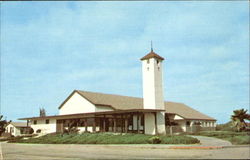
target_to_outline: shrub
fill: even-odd
[[[36,129],[36,133],[41,133],[41,129],[38,129],[37,131]]]
[[[229,140],[230,141],[234,144],[250,144],[250,137],[248,136],[233,136],[235,137],[230,137]]]
[[[154,144],[160,144],[161,143],[161,139],[157,136],[156,136],[149,138],[149,141],[148,139],[149,143]]]
[[[224,124],[219,124],[216,126],[216,130],[219,131],[237,131],[237,129],[231,121],[228,122]]]
[[[201,142],[196,138],[186,136],[176,135],[178,136],[173,136],[165,137],[162,139],[162,143],[167,144],[193,144]]]

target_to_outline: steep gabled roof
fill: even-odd
[[[153,51],[152,49],[151,52],[146,55],[139,60],[143,60],[152,58],[156,58],[162,60],[163,60],[165,59],[154,52]]]
[[[77,90],[77,92],[91,102],[96,105],[102,104],[103,105],[109,105],[113,107],[113,108],[117,110],[134,109],[143,109],[143,102],[141,98],[140,98],[125,96],[110,94],[98,93],[94,92],[90,92]]]
[[[207,120],[205,119],[211,120],[215,120],[215,119],[204,114],[186,105],[182,103],[169,102],[165,102],[165,108],[167,113],[172,113],[177,114],[185,118],[186,119],[202,119]]]
[[[142,109],[143,109],[143,99],[141,98],[125,96],[110,94],[99,93],[93,92],[84,91],[78,90],[76,90],[72,93],[76,92],[85,98],[92,103],[96,105],[101,105],[99,104],[110,106],[117,110]],[[165,107],[166,113],[172,113],[177,114],[181,116],[186,119],[208,120],[215,120],[215,119],[197,111],[182,103],[170,102],[165,102]],[[61,106],[59,108],[63,106],[61,104]]]

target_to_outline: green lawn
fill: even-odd
[[[200,132],[195,135],[199,135],[211,137],[214,137],[230,141],[233,144],[250,144],[250,133],[248,132],[242,132],[226,131],[202,131],[204,132]]]
[[[38,138],[34,138],[26,139],[16,138],[8,142],[17,143],[31,143],[50,144],[192,144],[199,143],[199,140],[195,138],[182,135],[172,136],[155,136],[139,134],[124,134],[100,133],[85,133],[81,134],[51,134],[43,136]]]

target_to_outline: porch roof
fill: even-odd
[[[24,120],[41,119],[49,119],[53,118],[57,119],[74,118],[83,118],[93,116],[110,115],[116,115],[130,113],[148,113],[153,112],[151,113],[162,112],[160,111],[165,112],[165,110],[157,109],[132,109],[128,110],[118,110],[112,111],[96,112],[81,113],[75,114],[58,115],[51,116],[35,117],[20,118],[19,120]]]

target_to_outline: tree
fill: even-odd
[[[5,127],[12,121],[7,122],[6,120],[2,120],[3,116],[4,115],[0,115],[0,136],[3,135],[1,134],[5,132]]]
[[[250,114],[247,113],[247,110],[241,109],[237,109],[239,110],[234,110],[233,112],[233,116],[232,114],[231,119],[233,123],[237,129],[237,131],[241,131],[245,130],[247,125],[246,124],[245,120],[250,120]]]
[[[63,133],[71,134],[72,133],[78,133],[79,132],[78,125],[79,123],[83,123],[78,119],[73,119],[75,120],[71,120],[68,125],[68,129],[64,129]]]
[[[46,112],[44,108],[40,108],[40,117],[45,117],[46,116]]]

